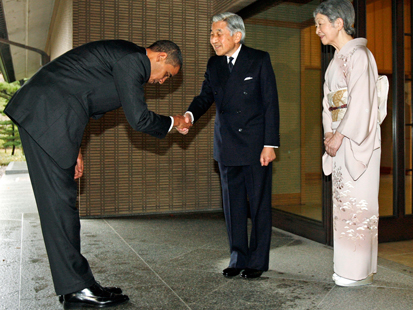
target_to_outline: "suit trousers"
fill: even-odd
[[[76,206],[77,184],[74,178],[74,172],[75,164],[68,169],[62,169],[36,142],[21,126],[19,131],[27,162],[30,177],[40,218],[41,226],[56,293],[60,295],[76,292],[92,285],[95,281],[86,258],[81,255],[80,226],[79,212]]]
[[[262,166],[259,162],[255,165],[243,166],[225,166],[219,162],[223,201],[223,205],[231,254],[229,267],[242,269],[248,268],[267,271],[269,264],[269,257],[272,229],[271,206],[272,174],[272,162],[267,166]],[[248,209],[249,207],[252,225],[250,239],[248,245],[248,231],[247,227],[248,219]]]

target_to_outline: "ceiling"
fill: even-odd
[[[60,0],[0,0],[0,40],[5,39],[26,46],[44,51],[48,40],[49,29],[53,14],[55,2],[58,4]],[[40,54],[28,49],[11,45],[0,43],[0,69],[4,74],[4,79],[10,82],[30,77],[42,66],[42,58]],[[245,18],[240,12],[247,12],[246,15],[256,14],[271,5],[276,6],[284,2],[293,2],[303,4],[311,2],[311,0],[238,0],[233,3],[230,11],[238,11],[241,16]]]
[[[10,41],[22,44],[30,47],[39,49],[44,51],[46,46],[55,0],[0,0],[4,14],[0,18],[0,37]],[[38,70],[41,65],[41,54],[22,48],[11,45],[6,47],[9,51],[9,56],[12,60],[12,66],[14,73],[14,79],[9,76],[9,83],[13,80],[18,80],[32,76]],[[2,58],[7,58],[6,52],[4,46],[6,44],[0,44],[3,46],[2,53]],[[4,23],[1,23],[1,18],[3,18]]]

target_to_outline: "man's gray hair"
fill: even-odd
[[[225,12],[216,15],[212,17],[212,23],[223,21],[227,23],[227,27],[229,30],[232,36],[237,32],[241,32],[242,35],[240,43],[244,44],[246,34],[245,30],[245,26],[243,20],[239,15],[229,12]]]
[[[330,0],[323,2],[317,7],[313,13],[314,19],[318,13],[327,16],[330,22],[333,23],[340,17],[343,21],[344,25],[344,29],[347,34],[353,36],[355,35],[355,30],[353,26],[355,21],[355,12],[353,6],[351,2],[347,0]]]

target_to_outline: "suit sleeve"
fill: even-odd
[[[265,53],[261,70],[261,74],[260,78],[261,84],[261,94],[263,102],[264,108],[265,132],[264,145],[280,146],[279,121],[279,106],[278,95],[275,76],[271,62],[269,54]]]
[[[138,53],[133,53],[125,56],[116,63],[112,69],[116,87],[119,95],[120,101],[129,124],[137,131],[143,132],[158,138],[164,138],[168,132],[171,122],[170,117],[157,114],[149,110],[145,101],[143,85],[147,82],[145,76],[149,76],[149,73],[145,71],[144,60],[145,55]]]
[[[193,114],[194,118],[194,123],[210,108],[214,101],[213,90],[210,81],[210,75],[209,62],[207,68],[204,78],[205,78],[203,82],[201,91],[199,95],[195,97],[190,105],[187,110]]]

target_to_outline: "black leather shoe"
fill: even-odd
[[[91,307],[100,308],[114,306],[123,303],[127,302],[129,299],[127,295],[113,293],[106,290],[101,286],[97,283],[96,283],[89,287],[74,293],[63,295],[63,301],[65,309],[69,308],[84,307]]]
[[[222,272],[225,277],[233,277],[238,275],[243,270],[239,268],[233,268],[229,267],[225,269],[224,268],[223,272]]]
[[[251,278],[257,278],[261,276],[263,272],[264,271],[260,270],[247,268],[241,273],[241,277],[250,279]]]
[[[122,289],[117,287],[101,287],[105,290],[111,293],[117,294],[121,294],[122,293]],[[63,303],[64,299],[64,297],[65,296],[61,295],[59,297],[59,302],[62,303]],[[99,282],[98,284],[100,285]]]

